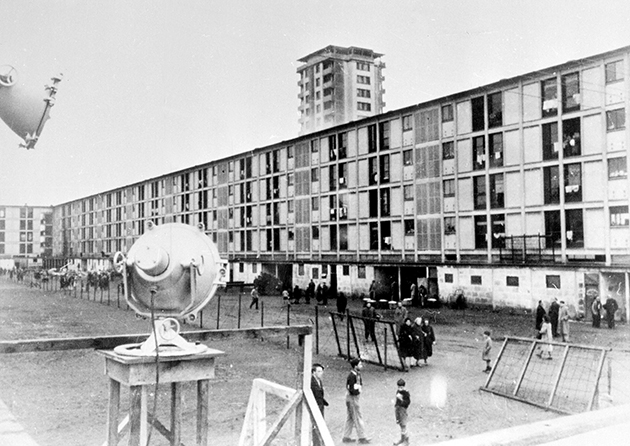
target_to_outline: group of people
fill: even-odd
[[[363,364],[360,358],[352,358],[350,362],[351,370],[346,379],[346,419],[344,427],[342,443],[352,443],[358,441],[352,437],[353,431],[356,431],[359,444],[370,444],[372,439],[367,436],[361,408],[361,397],[363,389],[363,380],[361,374]],[[400,439],[393,444],[397,446],[409,446],[409,436],[406,429],[408,417],[407,410],[411,402],[410,393],[405,389],[406,383],[403,379],[398,379],[394,403],[394,409],[395,419],[400,429]],[[323,380],[324,367],[320,364],[312,364],[311,390],[321,413],[324,417],[324,408],[329,405],[325,398]],[[313,444],[317,446],[321,445],[320,436],[313,430]]]
[[[539,299],[536,314],[535,329],[536,327],[537,338],[541,339],[545,336],[550,336],[551,340],[555,337],[561,336],[563,342],[569,342],[570,331],[569,322],[569,311],[565,301],[555,298],[546,311],[541,300]],[[543,323],[545,323],[545,319],[549,326],[543,327]],[[547,330],[550,333],[547,335]]]
[[[601,319],[605,317],[609,329],[615,329],[615,314],[619,307],[617,301],[610,294],[603,305],[598,295],[593,301],[591,306],[592,320],[592,326],[595,328],[600,328]]]
[[[400,326],[398,335],[400,356],[404,359],[406,368],[409,368],[423,364],[427,365],[427,358],[431,357],[433,352],[433,346],[435,343],[435,333],[427,318],[418,317],[412,322],[411,318],[405,317],[401,326]]]

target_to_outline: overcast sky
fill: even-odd
[[[21,80],[41,88],[54,74],[63,73],[55,107],[34,151],[17,147],[21,140],[0,121],[0,204],[52,205],[58,204],[298,136],[298,59],[328,45],[365,47],[384,54],[386,112],[521,74],[630,45],[630,1],[624,0],[509,1],[505,0],[332,1],[98,0],[1,0],[0,5],[0,65],[11,64],[17,69]]]

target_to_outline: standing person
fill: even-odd
[[[484,344],[482,352],[482,358],[486,363],[486,367],[484,370],[485,373],[489,373],[492,369],[490,363],[491,365],[491,358],[492,340],[490,335],[490,331],[485,330],[484,333]]]
[[[359,439],[359,443],[366,444],[371,442],[370,438],[366,437],[365,430],[365,425],[361,411],[360,402],[360,396],[362,392],[362,379],[360,371],[363,367],[362,361],[357,358],[353,358],[350,362],[352,369],[347,378],[346,385],[346,404],[347,414],[342,442],[347,443],[356,441],[351,437],[353,429],[356,429]]]
[[[337,312],[341,314],[342,315],[341,317],[343,321],[343,315],[345,314],[347,306],[347,298],[343,292],[338,292],[337,295],[336,304]]]
[[[374,279],[370,285],[368,295],[369,299],[376,301],[376,283]]]
[[[601,319],[601,315],[602,305],[599,296],[596,296],[591,306],[592,318],[592,326],[595,328],[600,328]]]
[[[568,308],[563,299],[560,302],[559,318],[560,332],[563,342],[569,342],[569,336],[570,332],[569,325],[569,317]]]
[[[554,299],[550,306],[548,314],[550,319],[550,321],[552,328],[552,333],[554,337],[558,337],[558,324],[559,312],[560,306],[559,306],[557,298]]]
[[[315,294],[315,285],[312,279],[311,279],[308,285],[306,293],[306,304],[309,305],[312,298],[314,298]]]
[[[404,362],[406,368],[411,368],[410,358],[415,356],[416,350],[414,340],[414,329],[412,325],[411,319],[407,317],[404,321],[400,329],[398,336],[399,353]]]
[[[406,430],[408,417],[407,410],[411,402],[409,393],[405,388],[406,383],[404,379],[399,379],[397,382],[397,389],[395,403],[395,415],[396,423],[400,426],[401,436],[400,440],[394,443],[394,446],[398,446],[402,445],[407,446],[409,445],[409,437]]]
[[[321,304],[322,298],[322,285],[320,281],[317,286],[315,292],[315,296],[317,304]]]
[[[373,342],[376,342],[375,335],[375,320],[378,316],[375,310],[372,306],[368,301],[362,311],[362,315],[364,324],[365,334],[365,338],[366,342],[371,338]]]
[[[322,415],[324,418],[324,407],[329,405],[324,396],[323,378],[324,368],[322,364],[316,363],[312,365],[311,390],[315,398],[315,400]],[[315,430],[315,426],[313,426],[313,445],[317,446],[321,445],[320,436]]]
[[[418,288],[416,283],[415,280],[413,281],[410,288],[410,292],[411,304],[414,306],[419,306],[420,304],[419,299]]]
[[[615,329],[615,314],[618,309],[618,305],[615,299],[610,295],[609,295],[603,307],[606,311],[606,316],[607,324],[609,329]]]
[[[424,362],[427,363],[427,358],[432,356],[433,349],[433,345],[435,345],[435,336],[433,328],[429,324],[429,318],[424,318],[422,322],[422,330],[425,334],[424,340],[425,352]]]
[[[537,355],[542,358],[545,357],[545,359],[552,359],[552,353],[553,347],[550,343],[553,341],[552,330],[549,318],[547,315],[543,315],[543,320],[539,332],[541,335],[541,339],[546,342],[541,345],[540,349]]]
[[[403,306],[402,302],[398,302],[396,308],[394,312],[394,319],[396,327],[396,330],[397,334],[400,333],[400,330],[405,320],[408,316],[408,310]]]
[[[543,316],[547,314],[542,304],[542,300],[538,300],[538,305],[536,311],[536,330],[539,332],[542,325],[543,320]]]
[[[255,309],[258,310],[259,298],[259,294],[256,286],[254,286],[250,294],[251,294],[252,301],[251,302],[249,308],[250,309],[253,307],[251,306],[255,306]]]
[[[282,295],[283,303],[281,309],[281,310],[285,308],[286,306],[287,310],[290,306],[291,305],[290,300],[290,296],[288,291],[286,288],[282,291]]]
[[[398,284],[396,280],[393,280],[390,287],[391,297],[390,301],[399,301],[399,289]]]
[[[323,306],[327,306],[327,303],[330,291],[326,283],[325,282],[322,286],[322,304]]]
[[[302,292],[299,286],[296,284],[293,291],[293,301],[295,304],[299,304],[302,294]]]
[[[414,321],[412,328],[413,338],[413,348],[412,355],[416,361],[415,366],[420,366],[420,360],[422,359],[426,364],[427,353],[426,346],[425,342],[426,334],[422,328],[422,318],[418,317]]]

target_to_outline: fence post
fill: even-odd
[[[241,312],[242,296],[240,292],[239,291],[238,300],[238,308],[237,325],[237,329],[240,329],[241,327]]]
[[[290,326],[290,317],[291,305],[289,302],[287,305],[287,326]],[[287,335],[287,349],[291,348],[290,347],[290,336]]]
[[[316,354],[319,354],[319,316],[318,307],[316,304],[315,309],[315,348]]]
[[[110,284],[108,281],[107,296],[107,303],[109,307],[110,304]]]
[[[120,286],[117,286],[117,308],[120,308]]]
[[[220,293],[217,297],[217,308],[216,325],[216,329],[219,329],[220,317],[221,297]]]
[[[264,327],[264,302],[261,298],[260,304],[261,312],[261,319],[260,324],[261,328]]]

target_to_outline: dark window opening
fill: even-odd
[[[560,201],[560,191],[559,166],[550,166],[544,168],[543,172],[544,178],[544,204],[558,204]]]
[[[559,148],[558,135],[558,122],[552,122],[554,123],[543,124],[542,129],[542,138],[543,160],[553,160],[558,159]]]
[[[581,133],[580,118],[573,118],[575,119],[563,120],[563,153],[564,157],[581,156]]]
[[[490,128],[502,126],[502,95],[501,91],[493,94],[488,95],[488,127]]]
[[[479,131],[484,130],[485,126],[485,115],[484,96],[480,97],[471,99],[472,113],[472,131]]]

